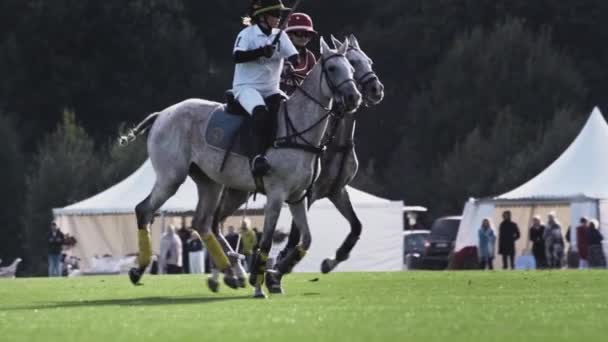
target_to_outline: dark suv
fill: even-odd
[[[459,225],[461,220],[461,216],[449,216],[436,219],[431,227],[431,231],[425,246],[425,251],[421,266],[426,269],[443,269],[447,268],[449,255],[453,250],[458,231]]]

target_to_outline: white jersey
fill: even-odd
[[[233,81],[233,87],[235,90],[241,87],[250,87],[262,92],[268,93],[279,92],[280,75],[282,71],[284,59],[297,54],[297,50],[285,32],[281,32],[281,37],[277,43],[275,52],[271,58],[262,57],[250,62],[236,64]],[[274,28],[269,36],[265,35],[258,25],[252,25],[242,30],[237,37],[233,51],[247,51],[256,49],[271,44],[280,30]]]

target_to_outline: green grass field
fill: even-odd
[[[235,291],[223,286],[218,294],[209,293],[202,276],[145,276],[143,286],[133,287],[125,276],[93,277],[54,279],[39,278],[0,280],[0,341],[262,341],[426,341],[608,341],[608,271],[512,272],[494,272],[431,272],[300,274],[290,276],[285,281],[286,294],[262,300],[251,299],[251,288]]]

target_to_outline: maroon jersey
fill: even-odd
[[[313,53],[309,50],[305,49],[304,53],[299,53],[299,61],[298,65],[294,65],[294,72],[291,77],[286,78],[282,76],[280,84],[280,88],[288,95],[291,95],[296,88],[296,86],[301,84],[304,79],[316,63],[316,59]]]

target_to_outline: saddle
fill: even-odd
[[[225,152],[220,171],[224,168],[227,159],[231,153],[245,157],[250,160],[254,157],[256,152],[253,149],[252,139],[255,139],[253,131],[253,118],[241,105],[236,99],[232,91],[229,90],[225,92],[226,103],[215,111],[212,114],[204,134],[205,142],[214,148]],[[272,99],[269,98],[266,104],[270,109],[279,103],[271,103]]]
[[[250,142],[252,138],[252,117],[236,100],[233,93],[230,90],[225,93],[226,103],[212,113],[210,120],[204,133],[205,142],[209,145],[220,150],[225,151],[225,156],[222,165],[222,170],[229,153],[240,155],[252,159],[254,151],[252,150]]]

